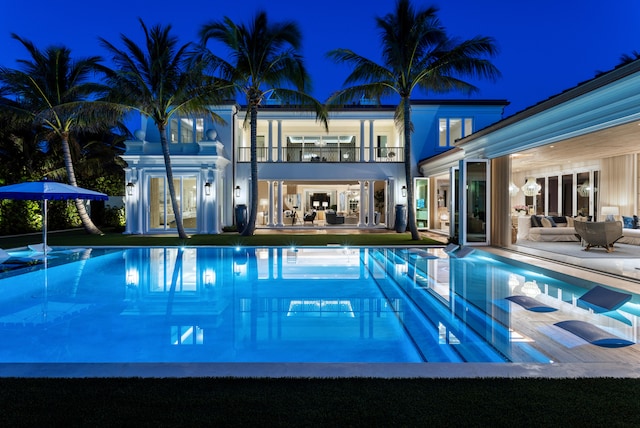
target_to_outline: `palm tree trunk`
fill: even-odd
[[[411,234],[412,240],[420,240],[420,235],[417,229],[415,214],[413,181],[412,170],[411,143],[411,107],[409,97],[403,97],[404,111],[404,137],[405,141],[404,148],[404,156],[405,176],[407,191],[407,219]]]
[[[62,135],[62,146],[63,158],[68,178],[69,184],[78,188],[73,164],[67,135]],[[87,233],[101,235],[103,234],[100,229],[95,226],[87,212],[83,200],[79,199],[75,199],[75,205],[80,219],[84,228]]]
[[[257,101],[250,101],[250,146],[251,168],[251,184],[249,216],[245,229],[241,233],[242,236],[251,236],[254,234],[257,217],[258,201],[258,179],[257,156]]]
[[[173,174],[172,169],[170,152],[164,126],[158,124],[158,129],[160,133],[161,145],[164,159],[168,189],[177,229],[180,239],[189,239],[183,227],[181,208],[176,197]]]

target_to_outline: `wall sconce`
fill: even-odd
[[[239,185],[238,184],[235,188],[235,197],[240,197],[240,191],[241,189]]]
[[[128,182],[128,184],[126,186],[127,190],[127,194],[128,196],[132,196],[135,185],[133,182]]]
[[[403,185],[401,189],[401,193],[402,197],[406,197],[407,195],[407,187]]]
[[[211,193],[211,184],[210,182],[206,182],[204,186],[205,194],[205,195],[209,196]]]

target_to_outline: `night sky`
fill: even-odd
[[[15,59],[28,57],[26,50],[9,35],[15,33],[33,42],[41,49],[51,45],[64,45],[70,48],[74,56],[107,55],[97,40],[101,36],[122,48],[119,37],[121,33],[140,41],[142,32],[137,19],[142,18],[148,26],[171,24],[181,43],[197,40],[197,34],[203,23],[229,16],[233,21],[246,23],[260,9],[266,10],[270,21],[295,20],[303,31],[303,56],[313,80],[313,95],[323,102],[334,90],[340,88],[349,70],[326,59],[325,53],[334,48],[348,48],[373,60],[379,60],[379,41],[374,18],[393,11],[394,0],[326,0],[311,2],[296,0],[244,0],[240,1],[194,0],[182,2],[162,0],[113,0],[106,2],[78,2],[74,0],[34,0],[26,2],[3,0],[3,10],[0,16],[0,66],[16,67]],[[633,0],[449,0],[434,1],[414,1],[414,5],[440,7],[439,18],[451,36],[467,39],[476,35],[492,36],[501,51],[493,61],[503,75],[497,82],[475,81],[480,90],[472,99],[507,99],[511,104],[505,110],[505,115],[511,115],[593,77],[597,71],[607,71],[619,64],[620,55],[640,51],[640,1]],[[467,98],[458,94],[422,95],[413,98]]]

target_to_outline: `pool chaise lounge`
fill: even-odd
[[[591,344],[598,346],[610,348],[615,348],[629,346],[634,344],[634,342],[623,339],[608,332],[588,322],[576,320],[569,320],[555,323],[554,325],[563,329],[583,339]]]
[[[615,311],[631,299],[631,294],[616,291],[600,286],[596,286],[578,299],[578,304],[583,307],[586,307],[593,310],[597,313],[602,313],[611,311]]]
[[[516,295],[512,296],[506,297],[506,299],[517,304],[530,311],[535,312],[550,312],[557,311],[557,309],[547,305],[531,297],[522,295]]]

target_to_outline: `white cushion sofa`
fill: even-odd
[[[621,219],[623,223],[623,231],[622,229],[623,236],[616,242],[635,245],[640,245],[640,222],[638,216],[634,216],[630,217],[622,216]]]
[[[576,233],[573,223],[574,219],[570,217],[560,216],[549,217],[541,216],[531,216],[530,222],[530,228],[526,239],[538,242],[579,242],[580,240]]]

